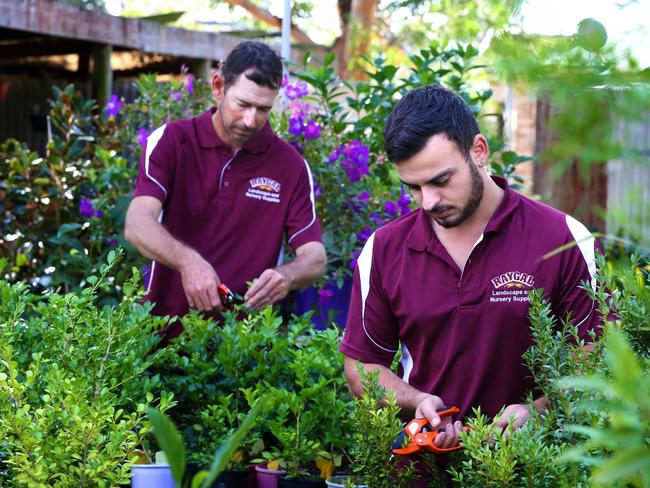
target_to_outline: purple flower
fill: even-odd
[[[106,102],[104,109],[105,115],[108,117],[114,117],[118,115],[120,111],[122,106],[122,102],[121,102],[116,94],[112,94],[110,98]]]
[[[113,238],[108,238],[104,240],[105,244],[111,247],[117,246],[119,241],[117,239]]]
[[[350,262],[350,268],[354,270],[356,267],[358,258],[360,254],[360,251],[355,251],[353,254],[353,258]]]
[[[173,101],[178,101],[182,98],[182,94],[178,92],[172,91],[174,90],[169,90],[168,92]]]
[[[281,88],[283,88],[287,86],[288,82],[288,76],[285,72],[285,74],[283,74],[281,82]]]
[[[297,137],[299,137],[303,134],[304,128],[303,120],[301,116],[292,115],[289,120],[289,133]]]
[[[288,83],[285,88],[285,95],[287,99],[292,100],[298,99],[303,97],[308,94],[308,88],[307,84],[303,81],[299,81],[294,84]]]
[[[93,205],[91,201],[86,197],[82,197],[79,204],[79,213],[82,217],[91,218],[95,217],[100,219],[103,215],[103,212],[100,210],[96,210]]]
[[[82,197],[79,204],[79,214],[83,217],[89,218],[94,216],[95,210],[90,200],[85,197]]]
[[[325,304],[331,299],[335,292],[331,289],[327,288],[326,289],[322,289],[318,291],[318,299],[319,303],[324,304]]]
[[[400,208],[400,211],[401,215],[405,215],[411,211],[410,205],[411,201],[411,197],[407,194],[404,191],[404,187],[402,187],[401,193],[402,193],[400,198],[399,198],[397,203]]]
[[[385,222],[384,217],[378,214],[374,213],[370,213],[369,216],[370,219],[378,225],[383,225]]]
[[[194,77],[192,74],[188,74],[185,79],[185,86],[188,93],[191,94],[194,92]]]
[[[328,164],[332,164],[338,160],[340,153],[340,147],[329,153],[329,155]]]
[[[357,182],[364,176],[368,174],[369,148],[361,143],[357,140],[353,140],[342,146],[330,154],[330,161],[335,162],[337,159],[342,168],[346,173],[351,182]]]
[[[360,192],[356,197],[358,201],[362,204],[367,204],[370,198],[370,196],[368,192]]]
[[[314,198],[317,199],[319,198],[322,193],[323,189],[322,188],[318,183],[314,181]]]
[[[389,201],[385,201],[384,204],[384,209],[387,215],[392,216],[394,216],[398,211],[398,206],[395,202]]]
[[[364,242],[371,236],[373,232],[371,228],[367,226],[364,228],[362,232],[356,234],[357,237],[359,241]]]
[[[151,132],[144,128],[140,128],[138,132],[138,142],[143,149],[146,145],[148,136],[149,136]]]
[[[149,279],[150,273],[150,266],[148,265],[144,265],[141,267],[142,277],[145,290],[148,286]]]
[[[301,154],[303,154],[304,150],[304,148],[302,144],[296,139],[295,138],[291,138],[289,141],[290,144]]]
[[[319,137],[321,131],[321,127],[313,120],[309,120],[304,129],[304,135],[305,139],[315,139]]]

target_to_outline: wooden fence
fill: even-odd
[[[650,253],[650,112],[643,121],[635,123],[619,122],[617,138],[628,148],[637,151],[640,155],[639,160],[628,159],[614,160],[609,162],[607,168],[608,184],[607,219],[606,228],[608,234],[615,235],[629,239],[641,245],[646,253]]]

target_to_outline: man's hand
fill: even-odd
[[[196,252],[191,252],[179,268],[181,276],[183,288],[190,307],[203,311],[207,311],[214,310],[221,311],[222,307],[217,288],[220,283],[220,279],[212,266]]]
[[[505,429],[505,434],[506,436],[510,434],[510,424],[512,421],[512,429],[517,429],[523,426],[532,416],[532,409],[531,405],[523,404],[513,404],[506,407],[502,415],[496,420],[494,425],[502,429]]]
[[[285,272],[277,268],[275,269],[267,269],[256,279],[244,296],[247,306],[254,309],[260,309],[281,299],[286,297],[291,288],[291,283],[290,279]]]
[[[424,394],[416,407],[415,418],[426,418],[433,429],[438,429],[438,433],[434,441],[434,445],[439,448],[450,448],[458,445],[463,427],[460,421],[453,422],[450,416],[440,418],[436,410],[447,407],[441,398],[434,395]]]

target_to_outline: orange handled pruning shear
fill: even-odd
[[[233,309],[235,302],[236,298],[234,294],[225,284],[221,283],[218,287],[217,290],[221,300],[222,305],[225,310],[229,310]]]
[[[434,441],[438,434],[438,431],[432,430],[428,421],[425,417],[421,419],[414,419],[408,423],[394,441],[392,448],[392,453],[403,455],[412,454],[421,451],[427,451],[442,454],[462,449],[461,445],[448,448],[440,448],[434,445]],[[453,407],[438,409],[437,412],[440,417],[451,416],[459,412],[459,407],[451,406]],[[408,444],[405,444],[408,438]],[[468,430],[466,426],[464,430]]]

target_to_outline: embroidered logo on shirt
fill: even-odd
[[[250,185],[246,193],[246,197],[273,203],[280,203],[280,196],[281,184],[272,178],[264,177],[257,177],[249,180]]]
[[[497,276],[490,280],[494,288],[492,291],[489,301],[493,303],[529,302],[528,291],[534,287],[534,277],[526,273],[515,271],[510,271]]]

